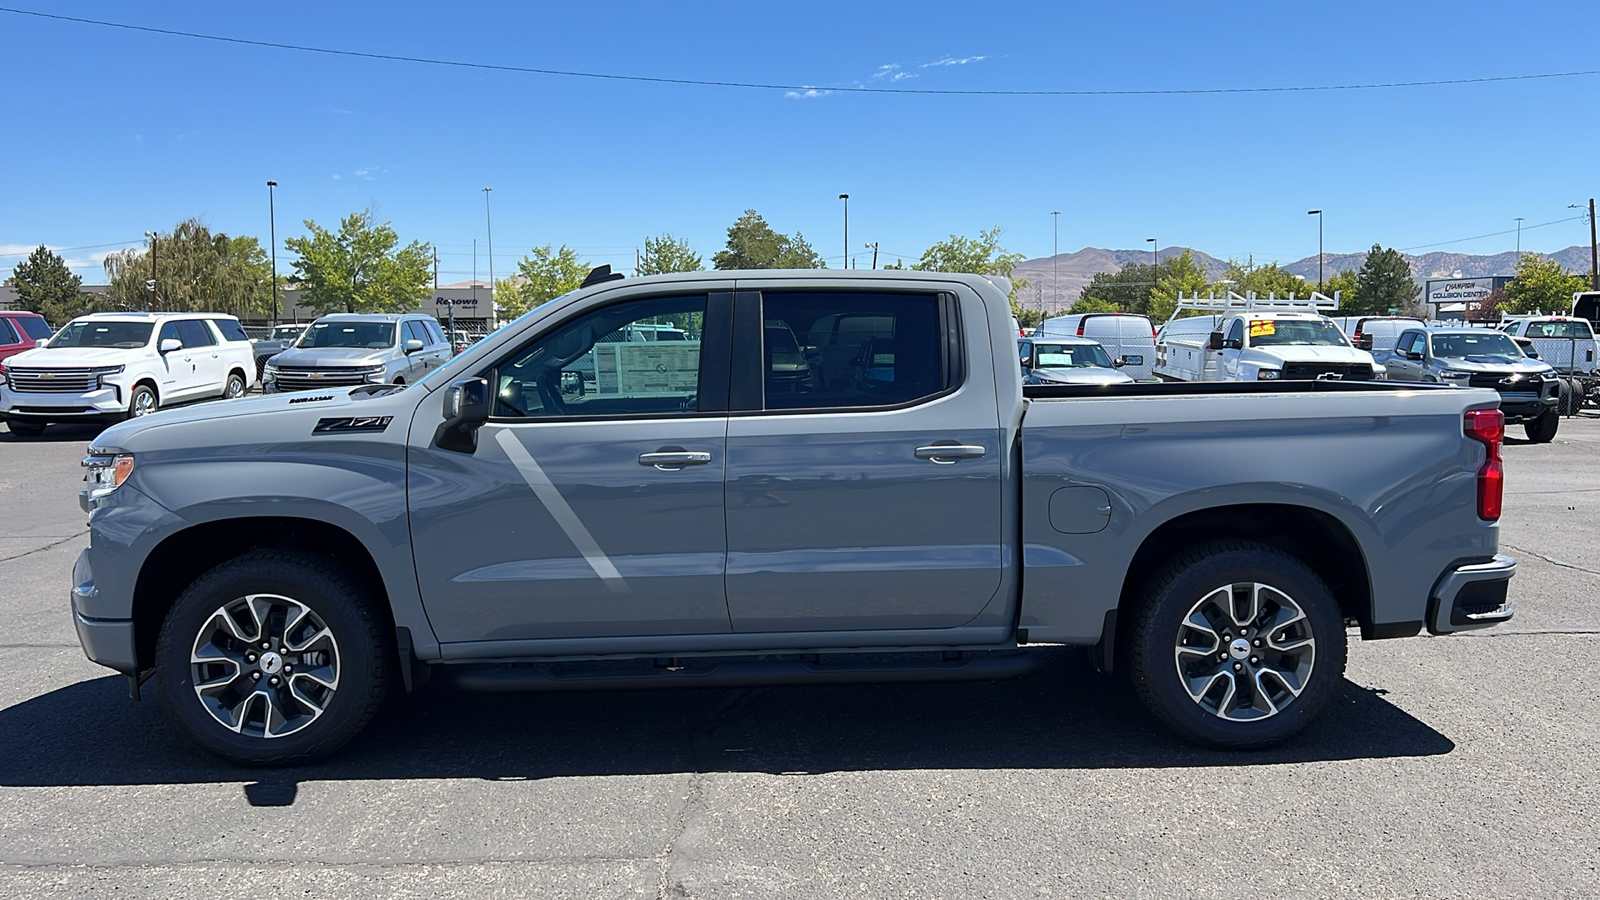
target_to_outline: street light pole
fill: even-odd
[[[1146,242],[1152,243],[1152,252],[1153,268],[1155,271],[1152,276],[1153,279],[1158,280],[1159,260],[1159,245],[1156,237],[1146,238]]]
[[[1308,215],[1316,215],[1318,218],[1319,226],[1318,281],[1318,291],[1322,289],[1324,282],[1323,218],[1323,211],[1319,209],[1308,211]]]
[[[272,278],[272,288],[273,306],[270,324],[276,326],[279,312],[278,286],[276,268],[275,213],[274,189],[277,185],[277,181],[269,180],[265,183],[269,190],[269,238],[271,242]]]
[[[848,214],[848,208],[849,194],[843,193],[838,196],[843,202],[844,251],[845,255],[841,267],[849,269],[849,261]]]
[[[1593,290],[1600,291],[1600,239],[1597,240],[1595,214],[1595,199],[1591,198],[1588,202],[1588,214],[1591,233],[1591,245],[1592,271],[1591,284]]]
[[[157,248],[158,238],[156,232],[145,232],[151,243],[151,274],[148,282],[149,294],[149,299],[147,303],[147,311],[153,311],[156,304],[157,276]]]
[[[1524,217],[1514,217],[1517,224],[1516,252],[1517,260],[1520,261],[1521,254],[1520,249],[1520,234]]]
[[[492,239],[492,218],[490,210],[490,194],[492,188],[484,186],[483,191],[485,196],[486,210],[486,224],[488,232],[488,262],[490,290],[490,302],[492,308],[494,303],[494,285]]]
[[[1060,294],[1059,289],[1058,258],[1059,252],[1059,211],[1052,211],[1053,223],[1052,281],[1052,307],[1058,307]]]

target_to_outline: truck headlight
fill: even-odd
[[[1473,373],[1468,371],[1449,369],[1440,370],[1439,377],[1453,380],[1468,379]]]
[[[107,366],[93,367],[89,369],[89,374],[93,383],[96,388],[103,387],[105,377],[122,373],[125,369],[125,365],[116,365],[114,366]]]
[[[386,367],[382,365],[376,365],[372,366],[364,367],[359,370],[364,377],[364,380],[370,383],[384,383],[386,379]]]
[[[132,454],[97,453],[92,450],[90,455],[82,460],[81,464],[85,471],[84,480],[86,487],[81,493],[81,506],[88,512],[98,501],[116,491],[124,483],[134,470],[136,460]]]
[[[263,382],[275,382],[278,372],[278,368],[270,363],[264,366],[262,377]]]
[[[1281,376],[1281,370],[1275,369],[1259,369],[1257,373],[1258,380],[1279,380]]]

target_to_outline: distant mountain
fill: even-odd
[[[1016,265],[1016,275],[1029,281],[1030,287],[1019,299],[1031,306],[1041,301],[1047,308],[1068,308],[1097,272],[1117,272],[1128,263],[1149,263],[1152,258],[1150,250],[1118,250],[1087,248],[1076,252],[1022,261]],[[1434,252],[1421,255],[1402,254],[1411,266],[1413,276],[1418,282],[1431,278],[1469,278],[1514,274],[1516,254],[1512,252],[1484,255]],[[1219,279],[1227,269],[1228,262],[1192,248],[1171,247],[1160,249],[1160,260],[1179,256],[1187,249],[1211,279]],[[1571,272],[1587,272],[1590,267],[1590,247],[1573,246],[1552,254],[1538,254],[1544,258],[1554,260]],[[1326,276],[1345,270],[1357,270],[1365,263],[1367,253],[1327,254],[1323,257],[1323,271]],[[1314,282],[1318,272],[1318,258],[1314,255],[1282,266],[1291,273],[1304,276]]]

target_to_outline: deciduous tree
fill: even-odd
[[[1014,314],[1020,314],[1016,299],[1020,291],[1029,285],[1027,280],[1014,277],[1015,264],[1026,258],[1022,253],[1007,253],[998,243],[1003,229],[997,226],[980,232],[978,239],[952,234],[947,240],[936,243],[928,248],[911,268],[917,270],[1001,276],[1012,280],[1010,299]]]
[[[637,274],[644,275],[699,271],[704,268],[701,256],[694,252],[686,240],[676,238],[670,234],[645,239]]]
[[[371,208],[345,217],[336,234],[307,219],[304,223],[310,235],[287,239],[285,245],[299,255],[292,264],[301,288],[301,304],[320,312],[406,312],[414,309],[427,297],[431,280],[432,245],[415,240],[401,248],[399,236],[390,223],[377,224]]]
[[[1505,286],[1502,308],[1505,312],[1516,313],[1549,312],[1564,313],[1571,309],[1573,293],[1588,290],[1588,279],[1581,275],[1569,273],[1557,261],[1544,259],[1535,254],[1527,253],[1522,255],[1517,264],[1515,277]]]
[[[1151,293],[1146,313],[1154,323],[1160,323],[1169,320],[1176,309],[1179,296],[1207,292],[1209,287],[1205,272],[1195,261],[1190,251],[1186,249],[1180,256],[1162,261],[1157,286]]]
[[[247,316],[265,313],[271,305],[271,270],[266,251],[256,238],[215,232],[193,217],[177,224],[170,232],[155,235],[155,288],[153,304],[162,311],[212,311]],[[147,283],[151,276],[150,247],[141,250],[129,249],[108,256],[104,263],[109,283],[108,302],[120,308],[146,309],[153,301]]]
[[[516,316],[579,287],[593,267],[589,262],[582,261],[575,250],[564,245],[557,248],[547,245],[535,247],[517,263],[518,275],[501,281],[496,285],[495,298],[507,316]]]

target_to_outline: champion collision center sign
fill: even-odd
[[[1427,302],[1436,304],[1444,303],[1480,301],[1486,298],[1494,291],[1495,278],[1481,278],[1480,279],[1430,280],[1427,284]]]

